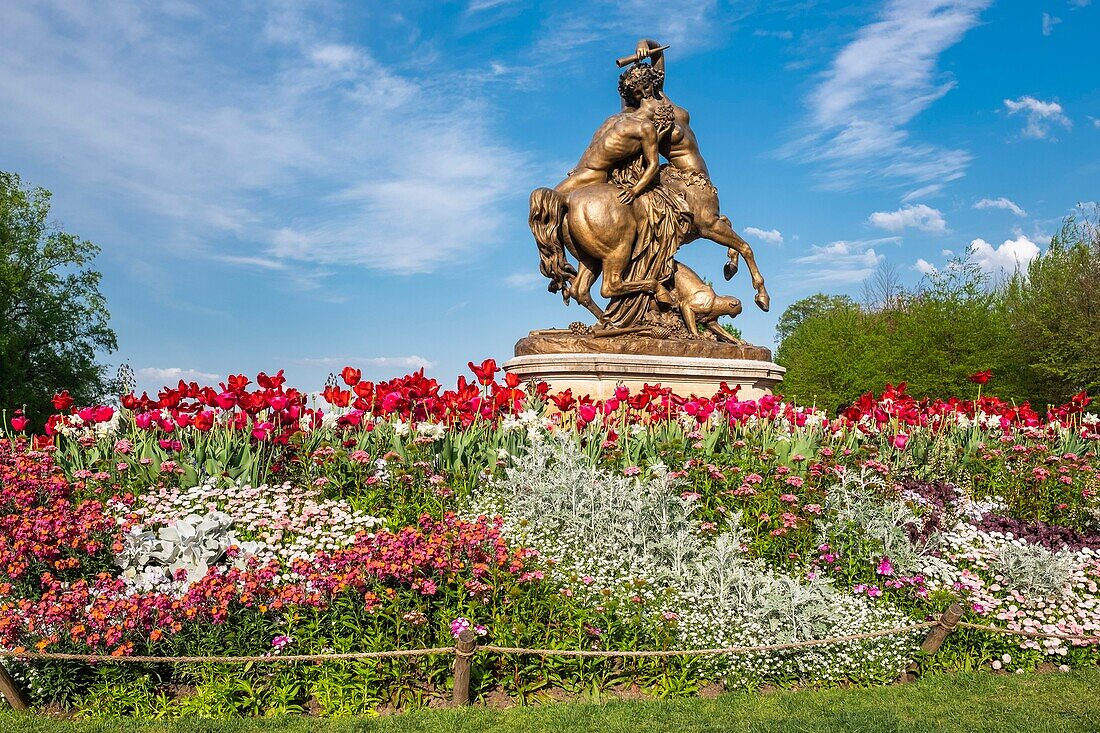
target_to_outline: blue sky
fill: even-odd
[[[367,378],[387,378],[420,366],[449,382],[472,360],[510,358],[514,342],[532,328],[566,325],[589,315],[546,292],[525,215],[529,190],[556,182],[571,168],[599,122],[618,109],[614,58],[629,54],[640,36],[668,43],[666,92],[689,112],[728,217],[753,245],[772,296],[772,313],[756,311],[746,269],[728,284],[720,279],[725,250],[704,240],[687,245],[678,256],[748,305],[737,323],[752,342],[772,346],[775,321],[788,304],[815,291],[860,293],[862,280],[883,260],[896,265],[909,284],[969,246],[992,273],[1036,254],[1078,202],[1100,199],[1100,90],[1095,59],[1100,7],[1088,0],[901,0],[843,3],[808,0],[709,2],[467,0],[447,3],[108,2],[0,0],[0,167],[53,191],[56,221],[103,247],[98,262],[121,349],[109,359],[129,362],[146,388],[170,381],[285,368],[294,383],[312,389],[347,362],[363,367]]]

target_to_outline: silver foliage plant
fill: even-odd
[[[770,569],[745,555],[745,531],[736,515],[718,535],[706,535],[693,517],[697,503],[662,465],[653,466],[645,478],[616,475],[593,465],[571,436],[554,436],[533,442],[526,453],[515,458],[511,469],[468,508],[471,514],[500,514],[510,537],[554,559],[553,576],[577,596],[598,604],[605,589],[624,597],[639,596],[655,611],[655,620],[674,620],[674,636],[684,649],[764,645],[861,633],[904,625],[907,621],[893,610],[841,592],[824,579],[800,579]],[[708,657],[701,664],[738,686],[769,678],[793,678],[819,680],[896,676],[913,650],[913,637],[902,636],[804,649]]]
[[[825,510],[815,524],[819,544],[830,544],[843,555],[857,557],[873,565],[885,556],[889,558],[895,570],[902,574],[923,573],[942,574],[947,572],[946,564],[938,556],[938,534],[919,544],[910,540],[908,528],[921,526],[921,519],[914,507],[920,504],[914,497],[890,497],[884,478],[872,470],[866,468],[858,472],[850,471],[842,476],[840,481],[829,487],[826,495]]]
[[[163,574],[175,580],[180,570],[184,571],[183,582],[196,580],[205,576],[211,565],[216,563],[223,557],[230,546],[250,544],[238,542],[233,531],[233,520],[229,515],[218,511],[209,511],[204,516],[190,514],[161,528],[155,533],[140,526],[135,527],[125,534],[123,550],[115,559],[125,576],[142,585],[155,584],[159,579],[149,566],[163,569]]]

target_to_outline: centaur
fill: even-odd
[[[629,325],[642,314],[615,307],[617,301],[639,294],[650,294],[666,305],[672,300],[665,286],[671,284],[672,256],[681,244],[702,236],[729,248],[731,257],[725,273],[728,280],[736,269],[736,252],[745,257],[757,291],[756,303],[766,311],[770,302],[749,245],[731,230],[728,219],[718,214],[717,194],[708,177],[685,113],[662,96],[663,71],[647,64],[637,63],[621,75],[619,86],[625,109],[600,126],[575,170],[553,189],[540,188],[531,193],[529,223],[539,248],[541,272],[550,279],[549,291],[562,293],[564,300],[576,299],[606,325]],[[606,323],[605,313],[593,300],[589,290],[602,274],[601,295],[610,299],[620,323]],[[658,179],[659,151],[673,163],[660,169],[660,187],[651,185]],[[647,46],[629,61],[637,61],[653,51]],[[575,269],[565,256],[566,248],[576,257],[578,265]],[[655,221],[655,211],[663,212],[663,220]],[[638,252],[642,246],[656,251]]]

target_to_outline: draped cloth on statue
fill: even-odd
[[[668,283],[673,273],[673,257],[692,227],[692,219],[689,207],[683,196],[662,186],[652,186],[636,199],[634,206],[643,208],[645,215],[639,224],[630,262],[623,275],[624,280],[630,281],[654,279],[659,283]],[[605,310],[605,324],[615,327],[627,327],[640,324],[655,307],[653,293],[639,293],[613,298]],[[645,162],[639,157],[626,166],[616,169],[612,177],[612,182],[625,188],[632,186],[640,175]]]

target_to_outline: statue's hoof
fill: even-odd
[[[724,275],[724,279],[728,281],[732,279],[738,270],[738,264],[734,262],[727,262],[724,267],[723,273]]]
[[[766,312],[770,309],[770,297],[767,292],[762,292],[757,293],[755,300],[756,304],[760,307],[760,309]]]

